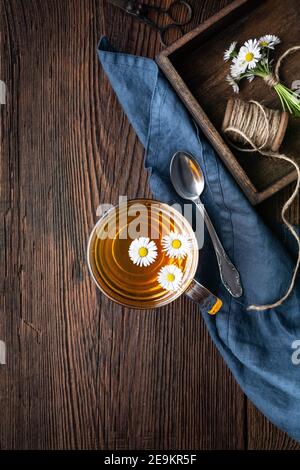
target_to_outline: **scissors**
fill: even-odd
[[[165,46],[169,46],[167,39],[167,33],[171,30],[175,30],[182,36],[184,33],[182,27],[191,21],[193,14],[192,8],[189,3],[183,0],[174,0],[169,7],[165,8],[149,5],[133,0],[107,0],[112,4],[116,6],[150,26],[159,33],[161,43]],[[155,21],[151,20],[148,15],[152,12],[157,12],[168,17],[174,22],[164,27],[159,26]],[[174,8],[177,6],[181,6],[184,11],[185,20],[178,22],[174,16]]]

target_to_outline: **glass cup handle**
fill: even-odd
[[[185,292],[186,295],[194,301],[199,304],[201,304],[202,308],[208,312],[209,314],[214,315],[219,311],[222,305],[222,301],[203,286],[197,281],[194,278],[191,283]]]

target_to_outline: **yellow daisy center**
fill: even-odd
[[[182,244],[180,240],[176,239],[175,238],[172,242],[172,246],[174,249],[178,249],[180,248]]]
[[[245,55],[245,59],[247,62],[251,62],[252,61],[254,57],[253,53],[249,52]]]
[[[173,273],[169,273],[168,272],[167,277],[168,282],[174,282],[175,278],[175,275]]]
[[[260,44],[260,46],[264,47],[268,46],[268,42],[266,41],[261,41]]]
[[[146,247],[143,247],[139,248],[138,252],[140,257],[144,257],[148,255],[148,249]]]

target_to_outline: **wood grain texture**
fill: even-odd
[[[87,272],[85,253],[88,236],[96,220],[96,209],[100,202],[117,202],[119,195],[150,197],[146,172],[143,168],[143,149],[127,120],[98,62],[95,51],[99,36],[107,34],[117,49],[154,58],[161,48],[156,33],[100,0],[1,0],[1,79],[6,82],[8,90],[7,106],[1,106],[1,300],[0,337],[7,343],[7,366],[0,366],[0,449],[204,449],[293,448],[296,444],[267,422],[247,401],[213,345],[196,307],[185,297],[158,311],[131,311],[114,304],[97,292]],[[196,15],[190,29],[223,6],[225,1],[192,1]]]

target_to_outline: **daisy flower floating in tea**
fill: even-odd
[[[183,275],[181,269],[174,265],[167,265],[162,268],[161,269],[158,276],[158,281],[162,288],[169,291],[177,291],[180,287]]]
[[[157,247],[154,241],[152,241],[147,237],[140,237],[140,238],[133,240],[129,248],[129,256],[133,263],[141,267],[143,266],[146,267],[152,264],[157,257]]]
[[[249,39],[239,49],[234,41],[224,53],[224,58],[225,62],[231,61],[230,70],[230,74],[226,76],[226,80],[233,89],[235,93],[239,93],[239,84],[242,79],[247,78],[250,82],[256,77],[260,77],[265,81],[267,85],[274,89],[278,96],[284,110],[297,117],[300,117],[300,98],[295,92],[280,82],[278,75],[278,68],[274,73],[272,65],[273,60],[270,59],[270,54],[281,41],[277,36],[271,34],[267,34],[257,39]],[[287,51],[288,53],[299,48],[297,46]],[[285,53],[282,57],[287,56]]]
[[[190,250],[192,243],[190,238],[185,234],[172,231],[160,239],[162,250],[169,258],[173,260],[174,264],[168,264],[162,267],[158,273],[157,280],[159,285],[164,289],[168,291],[176,291],[180,288],[183,277],[183,271],[177,264],[181,265],[181,260],[187,256]],[[155,261],[158,255],[156,243],[147,237],[141,237],[132,241],[129,248],[128,253],[131,260],[134,264],[140,267],[147,267]]]
[[[163,251],[165,251],[169,257],[180,258],[184,258],[188,253],[191,246],[191,240],[184,234],[173,232],[168,233],[170,234],[163,236],[162,241]]]

